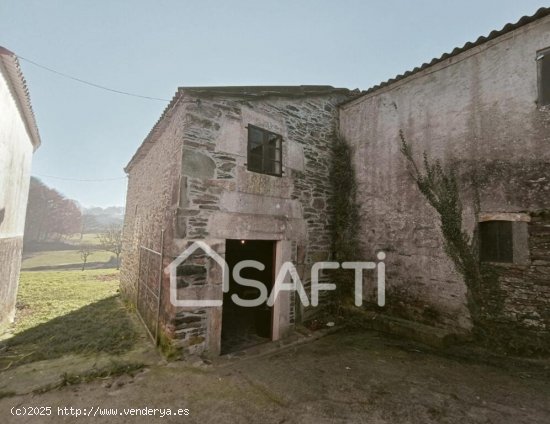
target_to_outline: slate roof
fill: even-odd
[[[335,94],[348,94],[352,92],[346,88],[337,88],[326,85],[300,85],[298,86],[247,86],[193,87],[181,87],[178,89],[194,95],[212,96],[229,96],[254,98],[275,97],[298,97]]]

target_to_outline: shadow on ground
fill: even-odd
[[[431,353],[421,345],[403,342],[371,331],[363,332],[338,332],[305,344],[294,346],[266,355],[229,360],[222,358],[196,364],[188,361],[152,365],[140,372],[63,388],[38,395],[29,394],[0,400],[0,410],[9,411],[12,407],[22,405],[50,405],[54,411],[50,417],[41,417],[40,423],[77,422],[83,418],[58,416],[57,408],[97,409],[100,417],[110,407],[114,417],[102,416],[97,422],[112,423],[259,423],[288,424],[292,423],[447,424],[472,423],[529,424],[550,422],[550,382],[536,373],[527,373],[522,370],[504,370],[497,367],[460,361]],[[126,416],[124,411],[132,408],[160,408],[164,411],[189,408],[190,416]],[[20,423],[22,418],[6,415],[5,423]]]
[[[91,354],[96,353],[121,354],[132,349],[138,337],[138,333],[128,313],[120,301],[119,296],[115,295],[96,302],[64,315],[19,333],[4,341],[0,345],[0,371],[14,368],[30,362],[53,359],[72,354]]]
[[[51,265],[47,265],[31,267],[23,269],[26,271],[52,271],[59,270],[57,271],[70,270],[81,270],[83,265],[80,263],[71,263],[73,264]],[[85,270],[98,269],[109,269],[116,268],[117,264],[116,257],[112,256],[109,260],[104,262],[87,262],[85,266]]]

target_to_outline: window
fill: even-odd
[[[482,222],[479,224],[480,244],[480,257],[481,261],[490,262],[500,262],[509,263],[513,262],[513,225],[512,221],[495,221]]]
[[[550,105],[550,49],[546,50],[541,52],[537,54],[538,68],[539,96],[539,106],[543,106]]]
[[[248,127],[248,149],[247,168],[250,171],[277,176],[282,176],[282,137],[275,133],[250,125]]]

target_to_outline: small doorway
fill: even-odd
[[[272,336],[273,310],[265,302],[261,305],[256,307],[243,307],[238,305],[230,298],[235,293],[242,299],[255,299],[260,295],[257,288],[244,286],[236,283],[233,278],[233,267],[242,260],[253,260],[262,263],[266,268],[262,271],[252,268],[243,268],[239,274],[244,278],[251,279],[262,282],[271,294],[274,280],[275,248],[275,241],[255,240],[226,240],[226,261],[229,267],[230,275],[228,292],[224,293],[222,315],[221,354],[225,354],[241,350],[271,340]]]

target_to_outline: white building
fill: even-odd
[[[0,236],[0,326],[13,321],[20,268],[26,210],[30,179],[32,155],[41,143],[27,88],[17,58],[14,53],[0,46]]]

